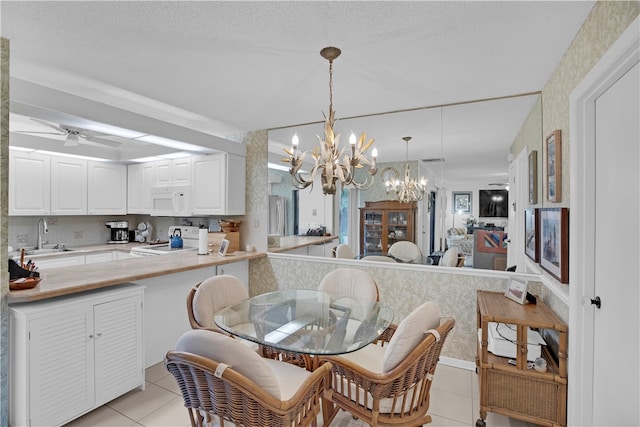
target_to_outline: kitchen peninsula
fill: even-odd
[[[331,248],[338,245],[339,241],[339,236],[335,235],[323,236],[312,236],[303,235],[299,236],[284,236],[280,237],[278,247],[269,247],[267,252],[276,253],[285,253],[302,255],[325,256],[331,256]]]
[[[121,284],[140,281],[166,275],[245,261],[266,256],[263,252],[240,252],[224,257],[214,254],[199,256],[196,251],[184,251],[173,254],[136,258],[130,258],[107,262],[74,266],[70,268],[57,268],[41,272],[41,281],[35,288],[26,290],[10,291],[8,298],[8,304],[37,301],[92,290],[100,289]],[[106,250],[127,249],[133,244],[120,245],[116,248],[112,245],[98,245],[73,251],[69,254],[95,253]]]

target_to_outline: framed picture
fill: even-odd
[[[539,240],[538,234],[539,232],[539,213],[538,209],[525,209],[524,213],[525,217],[524,225],[525,227],[525,254],[536,263],[540,261]]]
[[[568,263],[569,259],[569,212],[568,208],[544,208],[539,210],[540,264],[545,270],[562,283],[568,283],[569,269]]]
[[[226,239],[223,239],[221,242],[219,250],[219,252],[218,252],[220,256],[226,256],[228,248],[229,248],[230,241]]]
[[[537,181],[537,151],[532,151],[529,155],[528,160],[528,164],[529,172],[528,170],[529,198],[529,204],[537,204],[537,194],[538,190]]]
[[[561,202],[562,177],[561,138],[561,130],[555,130],[545,139],[546,157],[547,193],[547,200],[554,202]]]
[[[515,279],[511,279],[505,293],[506,297],[521,304],[525,304],[527,293],[527,282],[521,282]]]
[[[463,214],[472,214],[472,192],[453,192],[452,209],[452,213]]]

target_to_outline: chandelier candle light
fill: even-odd
[[[408,143],[411,139],[410,135],[402,138],[406,143],[406,161],[403,181],[399,179],[387,181],[385,183],[387,193],[395,193],[397,199],[402,203],[407,203],[422,200],[426,191],[427,185],[427,181],[423,176],[419,181],[415,178],[411,177],[411,173],[408,158]]]
[[[307,179],[302,176],[301,169],[304,159],[308,152],[300,152],[298,148],[299,140],[297,134],[292,137],[292,148],[283,150],[289,155],[283,161],[291,164],[290,172],[294,186],[299,189],[303,189],[309,186],[313,187],[313,183],[316,173],[320,173],[323,190],[323,194],[336,194],[336,180],[340,181],[342,186],[351,185],[360,190],[366,190],[372,186],[377,169],[376,167],[377,149],[373,147],[370,160],[364,153],[373,145],[374,139],[367,140],[365,131],[358,138],[352,133],[349,140],[350,150],[345,147],[340,149],[339,144],[340,134],[336,135],[334,131],[335,113],[332,100],[333,94],[333,62],[341,53],[340,49],[333,47],[325,47],[320,52],[321,56],[329,61],[329,114],[325,118],[324,140],[318,137],[320,143],[319,147],[315,147],[311,154],[315,162]],[[368,175],[362,182],[355,181],[355,170],[363,167],[369,164]]]

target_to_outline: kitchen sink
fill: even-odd
[[[61,253],[66,252],[73,251],[73,249],[63,248],[64,249],[54,248],[45,248],[41,249],[33,249],[27,250],[25,251],[25,255],[41,255],[48,254]]]

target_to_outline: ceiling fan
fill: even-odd
[[[102,138],[99,136],[108,136],[108,134],[92,131],[62,124],[58,125],[47,121],[35,118],[30,119],[40,124],[52,128],[58,132],[28,131],[16,131],[16,133],[31,134],[41,134],[62,136],[66,135],[64,146],[74,147],[80,144],[95,145],[99,145],[113,147],[117,147],[122,144],[119,142],[113,141]]]

